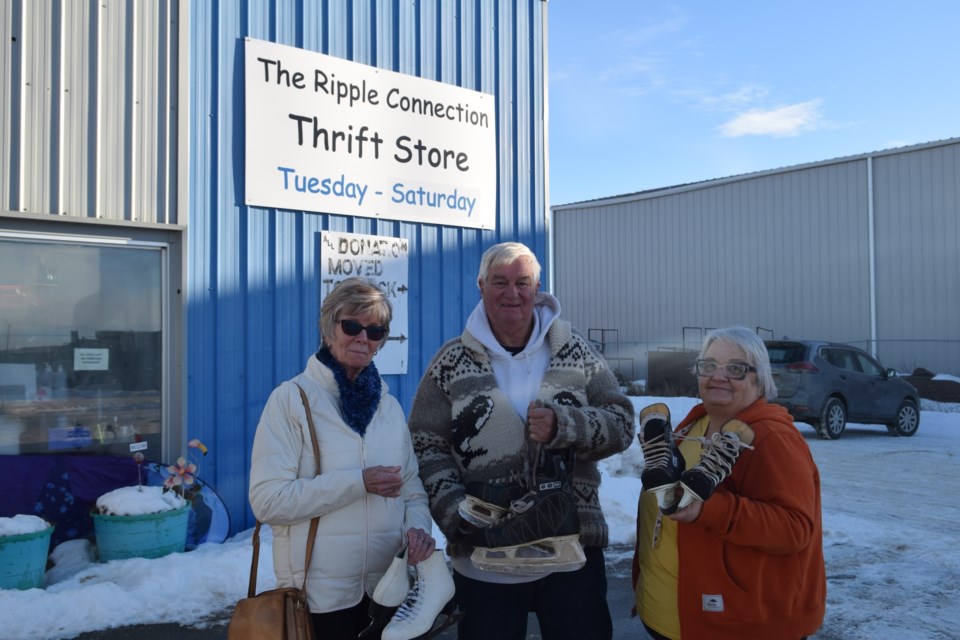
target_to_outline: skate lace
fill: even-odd
[[[698,466],[707,477],[717,484],[723,481],[730,473],[733,465],[739,455],[740,449],[751,449],[755,448],[741,441],[737,437],[730,433],[717,432],[708,437],[687,438],[701,441],[705,447]]]
[[[498,522],[498,526],[506,525],[509,522],[517,518],[524,513],[535,504],[535,500],[536,492],[532,491],[517,499],[512,500],[507,511],[500,521]]]
[[[669,464],[671,449],[670,444],[662,437],[651,441],[645,442],[642,447],[645,468],[651,468],[665,466]]]
[[[407,598],[396,611],[393,617],[393,621],[405,621],[416,618],[420,609],[420,604],[423,599],[422,592],[421,581],[417,581]]]

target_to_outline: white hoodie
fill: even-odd
[[[551,356],[549,347],[545,341],[550,326],[560,315],[560,303],[553,295],[543,292],[537,292],[534,309],[534,327],[530,338],[523,351],[514,356],[499,343],[493,334],[482,299],[467,320],[466,328],[488,351],[495,378],[501,391],[508,396],[519,416],[525,421],[529,403],[536,399]]]

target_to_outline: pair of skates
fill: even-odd
[[[661,512],[668,516],[686,507],[695,500],[704,501],[710,497],[718,485],[728,477],[743,448],[753,448],[754,431],[740,420],[732,420],[724,424],[718,433],[705,440],[706,445],[698,464],[690,469],[685,469],[685,462],[675,442],[668,407],[660,402],[648,406],[641,411],[639,438],[644,458],[644,467],[641,473],[641,481],[646,490],[655,494]]]
[[[357,636],[359,640],[424,640],[432,638],[457,622],[463,614],[456,613],[454,600],[455,586],[441,550],[437,550],[426,559],[414,566],[415,579],[411,588],[411,572],[407,562],[407,548],[397,554],[386,572],[375,588],[369,610],[371,624]]]
[[[505,573],[544,574],[580,569],[585,563],[585,556],[579,540],[579,520],[567,462],[564,454],[549,452],[538,444],[526,478],[499,482],[471,482],[466,485],[467,495],[458,507],[461,517],[475,528],[464,535],[463,541],[475,547],[470,559],[475,566],[484,570]]]

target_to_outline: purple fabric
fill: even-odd
[[[51,546],[70,539],[92,536],[93,528],[90,513],[98,497],[116,488],[137,484],[137,464],[129,457],[75,455],[22,455],[18,456],[0,456],[0,486],[17,487],[15,491],[0,491],[0,517],[11,517],[18,514],[36,515],[44,518],[55,525]]]
[[[32,515],[42,489],[55,462],[54,457],[50,456],[0,456],[0,479],[2,486],[14,488],[14,491],[0,491],[0,517],[11,517],[18,514]]]

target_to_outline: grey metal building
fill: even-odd
[[[765,337],[825,339],[855,344],[874,352],[886,366],[907,372],[919,367],[960,376],[960,250],[960,138],[685,185],[552,207],[555,289],[570,320],[603,346],[607,355],[626,377],[646,377],[648,351],[698,347],[704,329],[737,324],[753,328]]]

